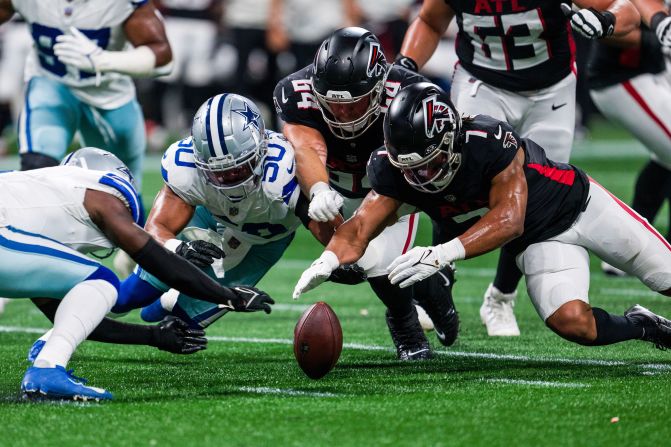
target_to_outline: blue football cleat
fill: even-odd
[[[85,386],[86,380],[77,377],[72,374],[72,370],[66,371],[64,367],[60,366],[53,368],[42,368],[32,367],[28,368],[23,378],[21,388],[26,398],[50,399],[73,400],[93,400],[97,401],[104,400],[112,400],[112,394],[104,389],[89,386]]]
[[[27,357],[27,359],[30,363],[34,363],[35,360],[39,354],[46,343],[46,341],[41,339],[37,339],[33,344],[29,350]]]

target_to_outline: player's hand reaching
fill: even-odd
[[[608,11],[599,11],[591,7],[574,12],[569,4],[562,3],[560,7],[565,16],[569,18],[573,30],[585,37],[589,39],[598,39],[603,37],[607,37],[613,34],[615,26],[615,15]]]
[[[56,37],[56,43],[53,48],[55,54],[62,63],[72,66],[80,70],[90,72],[98,72],[100,69],[97,60],[104,50],[93,41],[87,37],[78,29],[71,27],[68,34],[60,35]]]
[[[207,341],[204,330],[190,328],[187,323],[174,316],[168,316],[157,325],[153,327],[153,336],[152,345],[161,350],[177,354],[191,354],[207,348]]]
[[[464,255],[463,247],[457,238],[447,243],[438,245],[431,247],[415,247],[404,254],[398,257],[389,265],[388,270],[390,270],[388,277],[392,284],[398,284],[400,288],[404,288],[423,280],[436,273],[454,261],[459,259],[463,259]]]
[[[254,287],[242,286],[237,286],[230,289],[236,296],[236,298],[229,300],[228,305],[220,305],[220,307],[228,308],[236,312],[252,312],[263,311],[267,314],[271,314],[271,305],[276,302],[266,293]]]
[[[197,240],[195,241],[185,241],[178,245],[175,250],[175,253],[200,268],[204,268],[212,264],[215,259],[220,259],[225,257],[225,253],[217,246],[209,242],[201,240]]]
[[[356,264],[348,264],[340,266],[331,272],[328,281],[341,284],[352,285],[359,284],[367,280],[367,276],[363,268]]]
[[[343,205],[344,201],[343,197],[324,182],[318,182],[311,187],[310,194],[310,202],[308,212],[308,216],[313,220],[319,222],[324,222],[331,221],[337,217],[340,213],[340,209]]]
[[[338,268],[340,262],[334,252],[328,250],[323,252],[321,256],[311,264],[309,268],[304,271],[296,285],[293,292],[293,299],[295,300],[299,298],[301,294],[313,289],[328,279],[334,270]]]

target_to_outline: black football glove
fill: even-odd
[[[671,18],[665,12],[657,12],[651,19],[651,28],[655,33],[662,46],[663,53],[667,56],[671,56]]]
[[[574,12],[568,4],[563,3],[560,6],[564,14],[570,21],[572,29],[588,39],[598,39],[603,37],[607,37],[613,34],[616,20],[615,15],[608,11],[599,11],[591,7]]]
[[[417,65],[416,61],[409,57],[403,55],[399,53],[397,57],[396,56],[395,64],[399,65],[407,69],[417,73],[419,70],[418,63]]]
[[[233,311],[238,312],[252,312],[263,311],[267,314],[271,314],[271,304],[275,304],[274,300],[266,293],[254,287],[243,286],[231,287],[230,289],[236,296],[236,298],[229,301],[228,305],[220,305],[229,308]]]
[[[362,268],[356,264],[346,264],[340,266],[333,271],[328,279],[328,281],[341,284],[354,285],[359,284],[367,280],[367,276]]]
[[[153,327],[153,336],[152,345],[163,351],[179,354],[191,354],[207,348],[207,341],[204,330],[191,328],[182,320],[174,316],[167,316],[157,325]]]
[[[200,240],[194,241],[184,241],[176,248],[175,253],[195,265],[200,268],[204,268],[210,265],[214,262],[214,259],[220,259],[225,257],[225,253],[217,246],[209,242]]]

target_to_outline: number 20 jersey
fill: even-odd
[[[124,105],[135,96],[135,89],[131,78],[123,74],[112,72],[101,73],[100,85],[96,86],[96,74],[82,71],[62,63],[56,56],[53,49],[57,37],[67,33],[70,27],[75,27],[104,50],[121,51],[128,45],[123,29],[123,24],[136,8],[146,4],[148,0],[74,0],[70,1],[40,0],[12,0],[13,8],[27,21],[34,44],[26,62],[25,75],[26,80],[36,76],[45,76],[69,86],[72,92],[79,100],[96,107],[111,109]]]
[[[512,91],[527,91],[549,87],[569,75],[574,65],[574,44],[569,23],[560,9],[560,3],[571,3],[564,0],[446,0],[447,4],[454,10],[459,28],[456,46],[456,51],[460,62],[467,71],[484,82],[496,87]]]

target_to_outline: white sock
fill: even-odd
[[[39,340],[47,342],[51,336],[53,332],[53,328],[49,330],[39,338]]]
[[[76,348],[98,325],[116,302],[117,296],[117,289],[105,280],[89,280],[76,285],[63,299],[55,315],[53,331],[34,363],[34,367],[47,368],[52,368],[58,365],[65,367]]]

